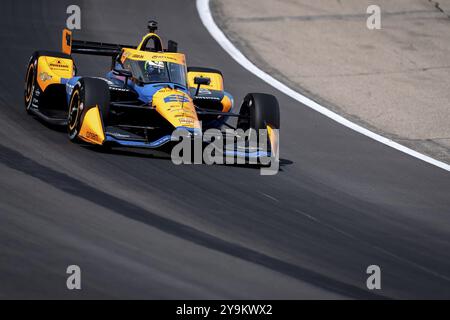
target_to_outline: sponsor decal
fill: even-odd
[[[175,62],[177,61],[177,59],[168,55],[153,55],[150,60],[158,60],[162,59],[171,60]]]
[[[115,91],[125,92],[129,92],[130,90],[126,88],[122,88],[115,86],[109,86],[109,89]]]
[[[211,91],[207,89],[203,88],[200,88],[199,90],[199,94],[206,94],[204,95],[209,94],[207,95],[211,94]]]
[[[180,103],[188,102],[190,101],[188,97],[184,95],[178,94],[172,94],[174,95],[170,95],[164,98],[164,102],[166,103],[171,102],[182,102]]]
[[[49,62],[49,64],[48,64],[51,70],[55,70],[68,71],[70,67],[68,63],[59,59],[54,59]]]
[[[191,118],[180,118],[179,121],[182,125],[192,125],[194,124],[194,120]]]
[[[221,99],[221,98],[213,96],[199,96],[201,95],[197,96],[196,95],[195,99],[202,100],[216,100],[220,101]]]
[[[51,80],[52,78],[52,76],[45,72],[41,72],[39,75],[40,80],[44,82],[48,80]]]
[[[92,140],[99,141],[99,138],[97,134],[93,132],[89,131],[86,132],[86,137]]]

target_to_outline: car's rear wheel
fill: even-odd
[[[35,56],[33,54],[28,65],[25,81],[24,96],[25,109],[29,114],[31,109],[36,88],[36,76],[37,60]]]
[[[42,73],[39,67],[39,59],[42,57],[51,58],[72,59],[71,56],[60,52],[48,51],[35,51],[30,58],[27,68],[24,87],[24,102],[26,111],[30,113],[32,109],[44,109],[48,108],[52,109],[53,105],[61,106],[65,106],[65,90],[64,85],[58,83],[50,82],[50,84],[46,86],[45,90],[38,84],[47,81],[37,78],[46,74],[46,72]],[[73,69],[76,70],[75,64]]]

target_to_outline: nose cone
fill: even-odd
[[[200,125],[194,105],[190,96],[184,92],[175,89],[167,88],[163,88],[154,94],[152,102],[158,113],[171,123],[175,128],[179,127],[183,127],[196,129],[200,129]]]

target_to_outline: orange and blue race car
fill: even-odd
[[[262,150],[251,148],[225,150],[228,156],[258,157],[269,156],[275,142],[273,132],[278,130],[280,125],[279,106],[276,98],[270,94],[252,93],[246,95],[238,113],[234,112],[234,105],[232,96],[224,90],[222,73],[215,69],[199,67],[187,67],[184,54],[177,52],[177,43],[169,40],[166,49],[161,39],[156,33],[157,25],[156,21],[150,21],[148,25],[149,31],[137,46],[124,45],[78,40],[73,39],[71,31],[64,29],[62,39],[62,52],[37,51],[31,56],[26,74],[24,100],[27,112],[50,124],[66,126],[70,140],[83,142],[95,145],[147,148],[159,148],[173,141],[173,131],[183,129],[192,135],[213,128],[226,132],[223,128],[267,130],[268,144],[269,148]],[[86,54],[112,57],[111,70],[103,77],[86,77],[77,75],[77,70],[72,54]],[[231,117],[237,117],[236,126],[232,127],[227,121]]]

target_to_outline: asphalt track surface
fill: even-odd
[[[28,58],[35,49],[59,50],[61,28],[65,26],[66,8],[73,1],[1,1],[0,118],[0,298],[291,298],[450,298],[450,174],[351,131],[290,99],[244,70],[228,56],[210,36],[199,20],[194,1],[86,1],[79,4],[82,10],[82,29],[75,37],[106,42],[137,43],[143,35],[148,18],[158,19],[163,38],[178,40],[180,50],[186,52],[189,65],[216,67],[223,71],[227,88],[239,103],[246,92],[267,92],[277,95],[281,106],[281,171],[275,176],[261,176],[258,169],[232,166],[175,165],[166,157],[145,152],[121,151],[105,153],[70,143],[64,131],[49,127],[25,114],[23,103],[23,84]],[[75,57],[82,75],[103,75],[111,62],[106,58]],[[82,291],[66,290],[66,267],[72,264],[80,265],[82,272]],[[375,292],[366,289],[366,267],[373,264],[380,265],[382,273],[382,289]]]

